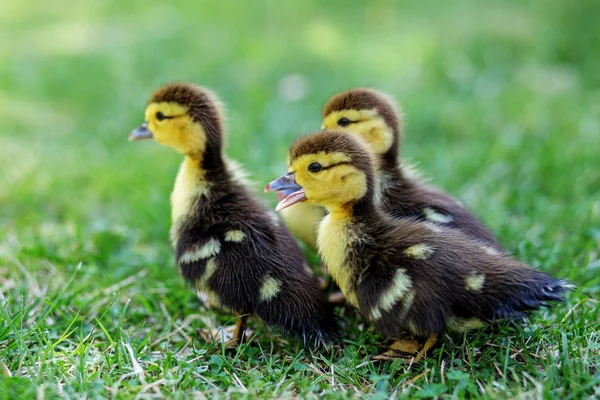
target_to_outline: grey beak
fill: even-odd
[[[136,141],[141,140],[150,139],[154,138],[152,133],[148,128],[148,123],[144,122],[141,126],[132,131],[130,135],[129,136],[129,141]]]

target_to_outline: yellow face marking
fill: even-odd
[[[281,282],[273,278],[274,277],[267,276],[264,280],[259,292],[260,300],[263,301],[268,301],[274,298],[280,292],[281,288]]]
[[[173,247],[175,247],[178,239],[178,229],[180,224],[192,211],[192,205],[195,198],[208,195],[210,190],[210,184],[204,179],[204,172],[199,169],[198,162],[187,157],[181,165],[175,181],[174,188],[171,197],[171,204],[172,224],[170,236]]]
[[[429,220],[430,221],[442,224],[447,224],[453,221],[453,217],[449,215],[442,214],[430,208],[425,208],[423,211],[425,218]]]
[[[364,138],[372,150],[376,154],[385,154],[392,146],[394,137],[392,128],[387,125],[382,117],[374,109],[370,110],[357,110],[351,109],[332,112],[323,119],[323,128],[339,130],[341,129],[349,132],[358,134]],[[348,118],[352,123],[345,127],[340,127],[337,122],[342,118]]]
[[[225,241],[230,242],[238,242],[236,243],[242,242],[245,238],[246,237],[245,233],[240,230],[231,230],[226,232],[225,237]]]
[[[477,273],[474,273],[470,275],[465,279],[465,287],[466,289],[471,291],[478,292],[482,289],[485,282],[485,275]]]
[[[409,257],[421,260],[425,260],[429,258],[433,252],[433,248],[425,243],[421,243],[409,247],[403,251],[403,254]]]
[[[338,152],[330,153],[320,152],[320,153],[303,155],[294,160],[288,172],[294,172],[296,181],[305,191],[308,203],[325,206],[333,212],[339,207],[358,200],[365,195],[367,188],[366,174],[349,164],[351,160],[348,155]],[[307,167],[314,162],[318,162],[325,168],[317,173],[310,172]]]
[[[480,329],[486,327],[487,325],[486,323],[476,318],[471,318],[467,319],[463,318],[450,318],[447,323],[448,330],[459,333],[462,333],[474,329]]]
[[[317,250],[317,231],[320,222],[326,213],[325,208],[304,202],[301,202],[280,211],[280,215],[287,227],[293,235],[313,250]]]
[[[155,140],[163,145],[171,147],[180,152],[197,158],[201,157],[205,149],[206,143],[206,134],[202,126],[198,123],[193,121],[192,117],[187,113],[188,109],[175,102],[160,102],[156,103],[151,103],[146,107],[145,116],[149,129],[152,133]],[[158,120],[156,116],[160,112],[168,118],[163,120]]]

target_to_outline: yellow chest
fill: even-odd
[[[195,199],[202,195],[208,195],[209,189],[209,184],[203,180],[202,172],[193,164],[193,161],[186,157],[181,165],[175,181],[174,188],[171,197],[171,209],[172,225],[170,233],[170,238],[173,246],[175,246],[178,239],[177,229],[182,222],[189,216],[192,211],[192,206]]]
[[[348,228],[348,222],[344,218],[340,218],[330,213],[321,222],[319,226],[317,243],[319,252],[326,265],[329,272],[342,291],[347,301],[354,306],[358,308],[358,301],[356,295],[356,290],[353,277],[353,270],[347,261],[347,252],[350,239],[352,241],[351,232]]]
[[[298,203],[292,207],[282,210],[280,214],[286,225],[292,234],[313,250],[317,250],[317,232],[319,224],[325,214],[325,208],[305,203]]]

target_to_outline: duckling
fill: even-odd
[[[315,343],[329,346],[337,336],[336,321],[308,267],[297,244],[274,212],[256,199],[238,166],[223,155],[223,112],[217,96],[206,88],[184,83],[177,83],[164,86],[152,94],[145,110],[145,122],[131,133],[129,141],[152,139],[183,154],[185,158],[178,172],[171,197],[172,221],[170,236],[177,264],[185,280],[207,295],[211,305],[237,315],[236,328],[230,345],[235,345],[242,341],[248,315],[256,315],[266,323],[300,339],[305,347]]]
[[[439,225],[458,229],[498,251],[505,251],[488,229],[468,210],[456,199],[433,186],[421,182],[407,163],[399,160],[399,145],[402,132],[399,115],[395,101],[388,95],[372,89],[359,88],[340,93],[330,98],[324,107],[322,113],[324,129],[342,130],[359,135],[365,140],[373,153],[377,155],[378,160],[376,172],[380,186],[377,194],[383,210],[395,217],[401,218],[410,216]]]
[[[319,225],[317,244],[320,255],[345,296],[382,335],[396,340],[389,350],[373,359],[405,358],[407,353],[417,362],[433,347],[443,332],[478,328],[501,319],[521,317],[553,301],[562,301],[564,293],[571,285],[517,261],[459,230],[412,216],[397,219],[385,213],[382,203],[377,201],[376,159],[361,137],[338,131],[327,130],[298,139],[290,148],[288,172],[268,186],[286,185],[287,190],[297,189],[278,204],[278,210],[303,202],[327,207],[328,213]],[[419,342],[401,340],[406,333],[418,338]]]

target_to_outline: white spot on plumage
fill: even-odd
[[[425,260],[429,258],[433,252],[433,248],[425,243],[421,243],[409,247],[403,251],[403,254],[410,257],[421,260]]]
[[[440,213],[431,208],[428,207],[423,210],[426,219],[430,221],[442,224],[447,224],[453,221],[453,217],[452,216]]]
[[[452,317],[448,319],[446,326],[447,325],[448,330],[459,333],[462,333],[474,329],[480,329],[486,327],[487,325],[486,323],[477,318],[467,318],[469,319]]]
[[[266,276],[264,280],[259,293],[261,301],[266,301],[270,300],[276,296],[280,292],[281,288],[281,282],[270,276]]]
[[[253,186],[253,182],[248,178],[248,174],[238,162],[230,159],[224,156],[226,168],[229,173],[232,180],[237,183],[247,188]]]
[[[220,301],[220,297],[218,293],[211,289],[208,285],[208,280],[213,276],[216,271],[218,266],[214,257],[212,257],[207,261],[205,269],[203,273],[200,277],[196,283],[197,292],[198,296],[204,303],[208,307],[215,306],[223,308]]]
[[[410,290],[405,296],[403,300],[403,304],[402,307],[405,314],[409,311],[414,301],[415,297],[416,294],[414,290]]]
[[[179,259],[179,264],[190,263],[200,260],[208,258],[218,254],[221,247],[221,243],[217,239],[211,238],[204,245],[194,248],[183,253]]]
[[[417,335],[421,334],[414,321],[410,320],[408,320],[407,325],[409,332],[415,335]]]
[[[442,233],[443,231],[443,229],[439,226],[433,223],[429,222],[423,222],[423,225],[429,230],[434,233]]]
[[[384,291],[379,300],[379,304],[373,307],[370,313],[373,319],[377,320],[377,319],[381,318],[381,310],[388,312],[391,311],[395,304],[407,294],[412,286],[412,281],[406,274],[404,269],[398,269],[389,287]]]
[[[205,270],[201,278],[202,283],[206,283],[212,276],[216,270],[217,268],[217,264],[215,259],[214,258],[210,258],[207,263],[205,269]]]
[[[482,246],[482,250],[488,254],[491,255],[499,255],[499,252],[495,249],[489,246]]]
[[[243,241],[246,236],[245,233],[240,230],[231,230],[226,232],[225,237],[225,241],[230,242],[236,242],[238,243]]]
[[[398,168],[401,174],[406,178],[415,182],[423,184],[427,183],[428,180],[419,169],[417,164],[407,159],[403,159],[399,160],[399,164]]]
[[[393,279],[391,286],[386,291],[380,300],[380,307],[386,311],[390,311],[396,302],[403,297],[412,286],[412,283],[410,279],[406,274],[404,269],[398,269]]]
[[[477,273],[472,273],[472,274],[468,276],[465,280],[465,288],[468,290],[476,292],[480,291],[482,289],[485,282],[485,275]]]
[[[373,308],[370,313],[371,317],[371,319],[375,321],[379,320],[382,316],[381,310],[377,306]]]

